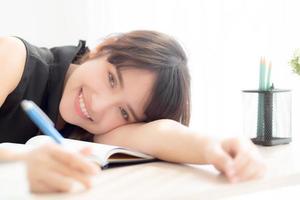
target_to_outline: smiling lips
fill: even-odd
[[[93,120],[89,114],[86,108],[86,107],[83,96],[82,89],[81,90],[78,97],[79,97],[78,99],[79,103],[79,107],[81,112],[79,113],[81,117],[82,116],[83,117],[84,115],[84,118],[91,120],[89,121],[93,121]]]

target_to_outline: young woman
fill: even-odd
[[[21,110],[19,104],[22,99],[30,99],[39,105],[55,123],[56,128],[66,137],[128,147],[154,156],[163,160],[181,163],[212,164],[233,182],[248,180],[263,175],[265,164],[254,146],[250,141],[236,138],[220,140],[196,132],[188,127],[190,115],[190,78],[187,66],[187,58],[181,46],[172,38],[164,34],[152,31],[135,31],[113,36],[106,39],[95,48],[89,51],[82,40],[77,47],[72,46],[60,47],[49,49],[36,47],[21,39],[15,38],[0,38],[0,141],[25,143],[30,137],[37,135],[38,130],[27,118]],[[89,185],[88,177],[97,171],[94,166],[83,158],[89,151],[85,149],[79,154],[70,153],[55,145],[48,145],[32,152],[21,155],[2,149],[2,157],[17,159],[23,159],[29,163],[29,180],[33,191],[66,191],[70,189],[71,180],[75,179],[87,186]],[[39,174],[30,173],[38,169],[38,164],[32,165],[33,161],[43,163],[39,169]],[[76,166],[70,166],[68,159],[75,159]]]

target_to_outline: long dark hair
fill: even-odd
[[[183,49],[177,41],[171,37],[165,34],[159,32],[143,30],[141,30],[110,36],[105,40],[98,50],[97,55],[102,56],[107,56],[107,61],[120,69],[124,67],[132,67],[149,70],[155,72],[157,76],[155,84],[153,88],[150,101],[145,110],[146,119],[145,122],[161,119],[171,119],[179,122],[185,125],[189,125],[190,117],[190,76],[187,64],[187,58]],[[88,53],[80,59],[81,64],[89,58]]]

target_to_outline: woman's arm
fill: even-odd
[[[199,134],[195,134],[188,128],[172,120],[159,120],[148,123],[132,124],[120,127],[111,131],[111,132],[101,135],[95,137],[95,141],[102,143],[122,146],[134,149],[154,156],[160,159],[172,162],[187,163],[197,163],[202,164],[207,163],[202,153],[205,147],[210,142],[210,138]]]
[[[95,136],[95,142],[122,146],[134,149],[154,156],[162,160],[180,163],[205,164],[212,164],[220,171],[226,174],[231,181],[245,180],[259,176],[261,176],[264,171],[265,167],[263,160],[254,145],[249,140],[236,138],[220,140],[215,139],[207,135],[202,135],[172,120],[168,120],[167,119],[154,121],[146,124],[133,124],[117,128],[110,132],[103,135]]]
[[[16,87],[20,81],[24,69],[26,58],[26,50],[24,45],[19,39],[11,37],[0,37],[0,93],[0,107],[4,102],[6,98]]]

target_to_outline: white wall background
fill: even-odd
[[[273,64],[273,81],[278,88],[288,88],[293,90],[293,135],[296,136],[299,132],[298,120],[300,115],[300,76],[292,74],[288,63],[295,48],[300,48],[300,1],[296,0],[162,0],[88,0],[84,1],[68,0],[46,0],[42,1],[34,0],[0,0],[0,35],[18,35],[37,45],[48,46],[71,44],[76,44],[79,39],[86,39],[91,46],[108,34],[139,29],[153,29],[172,35],[182,43],[188,54],[192,78],[192,119],[191,126],[196,127],[199,131],[221,136],[236,135],[242,134],[242,89],[256,89],[258,85],[258,72],[260,56],[266,56]]]

